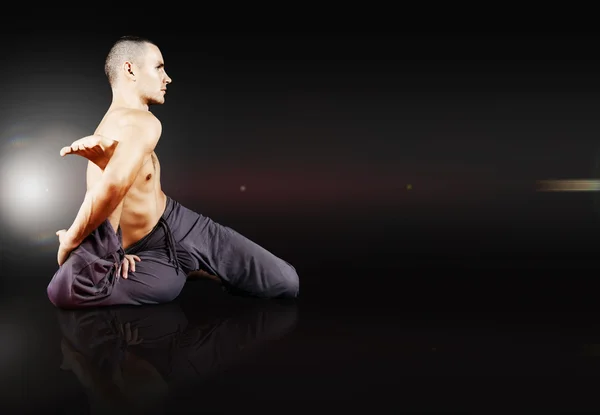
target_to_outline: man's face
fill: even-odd
[[[140,63],[139,74],[137,77],[137,87],[142,98],[146,101],[148,105],[159,104],[164,104],[165,98],[167,84],[171,83],[171,79],[167,74],[165,70],[163,58],[159,48],[151,44],[147,44],[145,56]]]

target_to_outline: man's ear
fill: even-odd
[[[127,61],[123,64],[123,70],[125,77],[133,81],[135,81],[134,65],[131,62]]]

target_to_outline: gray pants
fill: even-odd
[[[296,298],[299,291],[299,281],[297,273],[293,266],[237,232],[189,209],[167,196],[166,209],[154,229],[146,236],[123,251],[120,227],[116,233],[108,220],[91,233],[70,255],[66,261],[57,271],[48,285],[47,292],[50,301],[56,306],[62,308],[76,308],[119,305],[159,304],[171,301],[179,295],[190,272],[202,270],[220,277],[225,287],[237,293],[264,298]],[[136,272],[128,271],[128,279],[123,279],[119,273],[125,254],[133,254],[139,256],[142,262],[136,262]]]

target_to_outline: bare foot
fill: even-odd
[[[60,151],[61,158],[62,157],[69,154],[79,155],[91,161],[103,170],[112,156],[114,150],[118,144],[118,142],[99,135],[90,135],[77,140],[69,146],[63,147]]]

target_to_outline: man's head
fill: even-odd
[[[162,55],[158,46],[148,39],[134,36],[125,36],[115,42],[108,54],[105,63],[105,73],[113,90],[123,92],[136,94],[146,105],[163,104],[167,84],[171,83],[171,78],[166,74]]]

